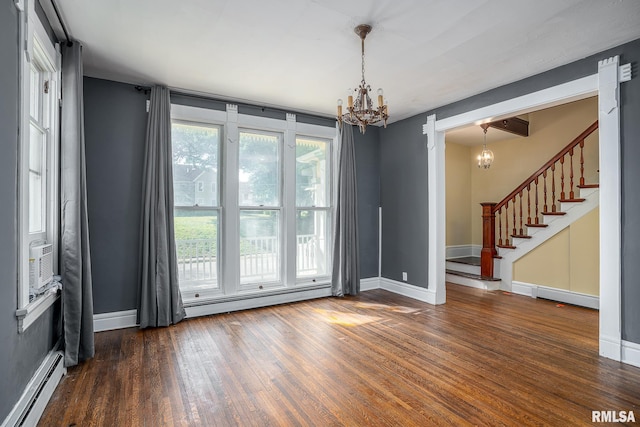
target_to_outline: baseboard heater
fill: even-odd
[[[61,379],[66,373],[66,369],[63,362],[64,358],[62,351],[52,351],[47,356],[38,369],[30,381],[20,399],[9,415],[2,424],[2,427],[14,427],[23,426],[27,427],[36,426],[45,409],[48,402]]]

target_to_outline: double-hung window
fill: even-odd
[[[174,185],[174,225],[180,289],[185,299],[203,296],[218,289],[220,253],[219,225],[221,216],[219,187],[220,177],[220,142],[223,127],[213,124],[173,120],[172,127],[173,173]]]
[[[333,229],[332,180],[335,128],[296,122],[295,115],[288,114],[286,120],[239,114],[236,105],[227,105],[226,111],[172,104],[172,128],[175,236],[177,248],[180,288],[186,304],[205,305],[204,300],[248,298],[267,292],[283,295],[288,291],[304,287],[316,289],[329,285]]]
[[[331,230],[331,171],[330,152],[331,140],[303,136],[297,135],[296,140],[296,180],[295,184],[296,196],[296,275],[298,280],[308,278],[320,277],[329,275]]]
[[[60,53],[48,37],[34,10],[34,1],[26,1],[20,15],[22,41],[20,71],[21,103],[19,133],[18,195],[19,203],[19,233],[18,316],[20,330],[26,329],[53,300],[51,295],[39,296],[45,278],[39,276],[41,272],[34,269],[37,254],[35,248],[41,247],[41,253],[46,255],[44,262],[51,266],[54,273],[57,269],[58,224],[59,194],[58,190],[59,176],[59,87]]]

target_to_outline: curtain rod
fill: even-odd
[[[67,46],[72,46],[73,42],[70,40],[68,32],[65,25],[61,18],[61,16],[54,0],[50,0],[51,4],[65,36]]]

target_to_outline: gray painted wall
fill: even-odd
[[[104,80],[85,77],[84,81],[88,211],[92,261],[94,313],[101,313],[136,309],[137,303],[137,294],[142,181],[144,148],[147,115],[146,110],[147,95],[130,85]]]
[[[102,313],[135,309],[137,305],[138,249],[144,145],[147,118],[145,104],[148,94],[136,90],[135,86],[111,81],[85,77],[84,81],[85,97],[85,124],[89,220],[93,275],[94,313]],[[378,273],[378,254],[379,154],[378,129],[370,129],[364,136],[357,133],[356,142],[360,211],[360,238],[362,266],[361,277],[376,277]],[[225,108],[225,102],[181,95],[172,95],[172,101],[181,104],[221,110]],[[284,112],[259,107],[243,106],[242,113],[285,119]],[[303,116],[301,121],[332,126],[334,122],[322,118]]]
[[[18,334],[15,314],[17,305],[17,241],[16,212],[17,208],[18,116],[18,14],[13,2],[1,2],[0,7],[0,50],[4,58],[0,62],[0,241],[0,271],[3,277],[0,286],[0,373],[0,422],[4,420],[18,400],[26,385],[57,340],[58,336],[59,302],[53,306],[22,334]]]
[[[381,198],[383,231],[382,242],[382,276],[398,281],[402,281],[402,271],[407,273],[407,283],[422,287],[427,287],[428,212],[427,181],[427,156],[426,139],[422,132],[422,126],[426,121],[425,116],[416,116],[390,125],[386,129],[382,129],[380,138],[381,178]]]
[[[359,243],[361,270],[361,278],[378,277],[378,271],[379,211],[380,201],[380,158],[379,127],[370,127],[364,135],[354,128],[354,137],[356,157],[357,194],[358,200]]]
[[[637,183],[640,179],[640,169],[636,164],[640,154],[640,77],[637,72],[640,59],[640,39],[626,44],[529,78],[507,85],[396,123],[381,132],[381,198],[383,209],[383,247],[382,276],[400,281],[400,272],[409,267],[409,283],[419,286],[426,286],[426,277],[419,275],[412,277],[412,270],[420,267],[416,255],[426,263],[428,237],[420,224],[417,228],[415,222],[400,220],[400,216],[409,215],[413,218],[412,209],[420,209],[421,217],[425,228],[427,223],[426,160],[423,146],[416,142],[423,138],[421,126],[429,114],[435,113],[439,119],[448,117],[596,73],[598,60],[617,55],[621,55],[621,63],[632,62],[634,78],[629,82],[623,83],[621,88],[622,212],[622,339],[640,344],[640,265],[637,261],[640,257],[640,194],[637,190]],[[422,180],[412,184],[408,177]],[[407,191],[401,197],[398,193]]]

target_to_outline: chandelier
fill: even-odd
[[[486,142],[486,136],[489,125],[488,122],[484,124],[480,125],[484,131],[484,138],[483,149],[481,153],[478,157],[478,168],[489,169],[494,159],[493,151],[487,149]]]
[[[348,95],[347,106],[347,112],[343,114],[342,107],[343,103],[342,99],[338,99],[337,114],[337,119],[339,123],[345,123],[358,126],[362,134],[365,133],[367,125],[374,124],[382,121],[386,128],[388,116],[388,108],[384,101],[382,88],[377,90],[377,108],[373,108],[373,103],[370,96],[371,88],[365,81],[365,57],[364,42],[366,37],[373,28],[369,25],[363,24],[354,28],[355,33],[360,37],[361,41],[362,75],[361,81],[359,87],[353,90],[353,94]]]

